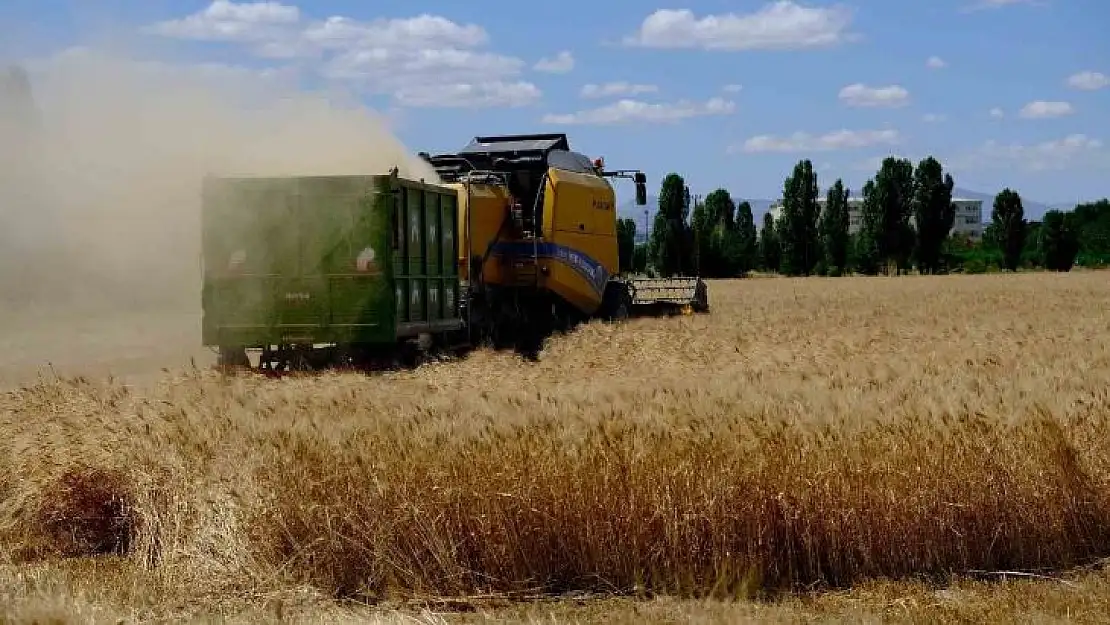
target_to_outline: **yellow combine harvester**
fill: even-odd
[[[260,366],[269,369],[299,368],[319,362],[352,360],[415,345],[471,346],[489,342],[534,354],[546,336],[592,318],[619,319],[644,312],[708,310],[706,285],[697,277],[650,279],[625,276],[618,265],[617,210],[611,177],[634,181],[637,205],[646,204],[646,177],[639,171],[605,171],[602,164],[570,149],[565,134],[478,137],[457,154],[423,155],[442,179],[435,184],[400,177],[396,169],[386,175],[206,179],[202,217],[204,257],[203,324],[204,344],[219,347],[223,364],[247,364],[247,349],[261,349]]]
[[[460,221],[459,270],[464,289],[464,318],[472,337],[509,335],[534,339],[592,317],[615,319],[662,309],[703,312],[708,310],[707,287],[698,277],[655,279],[626,277],[618,265],[617,202],[610,178],[625,178],[634,181],[637,205],[646,205],[646,175],[636,170],[605,171],[603,163],[571,150],[565,134],[476,137],[458,154],[420,155],[434,167],[444,184],[458,192]]]

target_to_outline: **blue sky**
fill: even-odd
[[[357,91],[369,106],[390,113],[398,135],[412,150],[449,151],[479,134],[564,131],[574,147],[615,167],[644,169],[655,186],[666,172],[679,171],[699,194],[722,186],[741,198],[774,198],[797,159],[812,158],[824,187],[839,176],[857,190],[886,155],[940,157],[962,188],[993,193],[1008,185],[1032,200],[1063,204],[1110,194],[1110,7],[1104,0],[935,0],[931,2],[856,0],[850,2],[689,0],[683,4],[657,5],[620,0],[604,2],[512,3],[345,1],[243,3],[166,0],[86,2],[82,0],[6,0],[0,10],[5,40],[0,45],[0,59],[38,59],[74,46],[120,40],[179,64],[214,63],[260,71],[291,68],[305,85],[338,84]]]

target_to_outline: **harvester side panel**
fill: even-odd
[[[460,296],[459,268],[457,263],[458,251],[458,241],[460,226],[458,219],[458,199],[457,194],[449,194],[438,195],[440,202],[440,215],[439,230],[443,234],[431,237],[440,244],[439,258],[440,266],[440,279],[443,293],[442,304],[442,319],[454,319],[459,315],[458,304]]]
[[[389,344],[404,332],[433,329],[421,320],[415,327],[398,315],[397,303],[408,303],[412,288],[421,303],[428,299],[423,231],[412,233],[408,227],[406,202],[412,202],[417,226],[424,227],[427,195],[455,197],[452,190],[386,176],[316,176],[312,177],[208,179],[205,184],[203,215],[204,292],[203,343],[210,346],[255,347],[296,343],[336,343]],[[447,325],[461,325],[453,306],[440,312]],[[435,245],[440,249],[441,219],[436,219]],[[443,202],[432,200],[433,210],[442,210]],[[406,300],[395,299],[402,287]],[[422,306],[417,312],[427,314]]]
[[[426,320],[425,310],[426,294],[426,272],[424,251],[426,230],[423,199],[423,195],[402,186],[400,203],[403,208],[403,213],[399,220],[405,222],[406,236],[405,252],[396,265],[398,269],[394,276],[397,292],[397,302],[405,302],[404,313],[398,316],[398,324],[406,326],[417,325]]]
[[[274,294],[278,277],[295,275],[298,269],[295,262],[296,246],[290,239],[291,229],[283,224],[291,212],[290,203],[293,197],[289,181],[278,181],[206,179],[203,191],[202,220],[202,248],[204,266],[202,335],[205,346],[238,341],[253,342],[266,335],[276,322]]]
[[[545,286],[586,314],[593,314],[600,305],[609,277],[617,272],[618,252],[615,228],[615,193],[607,181],[599,177],[550,167],[544,202],[544,242],[542,251],[547,269]]]
[[[311,275],[318,275],[327,282],[328,297],[315,322],[314,338],[319,336],[321,324],[328,328],[329,342],[354,342],[382,340],[389,336],[394,316],[394,307],[386,278],[390,270],[388,248],[388,215],[389,197],[384,191],[359,193],[353,189],[351,194],[336,194],[327,199],[323,198],[314,206],[306,206],[301,215],[307,224],[301,226],[305,241],[302,256],[308,264],[303,269]]]
[[[355,176],[317,177],[208,179],[203,210],[205,278],[204,343],[209,345],[256,346],[291,343],[374,342],[393,340],[393,308],[388,285],[388,178]]]
[[[458,208],[457,213],[459,244],[458,251],[458,270],[463,280],[473,280],[478,276],[471,276],[472,259],[484,259],[481,269],[483,282],[497,284],[501,282],[501,266],[489,251],[500,233],[504,238],[505,233],[501,231],[507,215],[509,198],[507,190],[502,186],[477,183],[453,185],[458,189]]]
[[[457,246],[459,240],[457,198],[455,189],[400,180],[393,225],[396,230],[394,237],[394,266],[398,268],[394,275],[394,297],[397,304],[397,335],[402,337],[458,329],[460,322],[457,306],[458,297]]]

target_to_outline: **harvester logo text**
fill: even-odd
[[[600,292],[604,290],[604,285],[608,278],[603,266],[595,262],[587,256],[575,250],[561,246],[555,246],[553,256],[566,264],[582,275],[590,282],[592,287]]]
[[[242,268],[246,261],[246,250],[236,250],[230,255],[228,263],[228,269],[232,271],[236,271]]]
[[[555,259],[585,278],[592,288],[599,293],[603,292],[609,275],[605,267],[589,256],[578,251],[564,246],[548,242],[542,243],[535,247],[532,243],[503,242],[494,244],[493,252],[509,256],[529,256],[536,254],[541,257]]]

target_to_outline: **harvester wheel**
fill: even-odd
[[[699,278],[695,290],[695,296],[692,304],[693,312],[704,313],[709,311],[708,290],[706,283]]]
[[[626,319],[631,315],[632,301],[632,296],[627,285],[622,282],[613,281],[607,284],[603,298],[601,309],[601,316],[605,319],[611,321],[618,321]]]
[[[625,320],[631,316],[632,299],[626,288],[622,287],[620,290],[620,295],[615,309],[613,315],[613,320]]]

